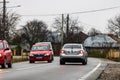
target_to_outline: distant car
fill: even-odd
[[[51,63],[54,59],[54,55],[52,47],[51,42],[39,42],[35,44],[34,44],[31,49],[29,56],[29,63],[34,63],[36,61],[48,61],[48,63]]]
[[[12,57],[12,52],[9,46],[7,41],[5,40],[0,40],[0,66],[1,64],[2,68],[6,68],[8,65],[8,68],[11,68],[12,66],[12,59],[13,55]]]
[[[86,65],[87,63],[87,58],[88,54],[85,48],[82,44],[72,43],[68,44],[64,44],[64,45],[61,50],[60,53],[60,65],[66,64],[64,63],[66,62],[82,62],[83,65]]]

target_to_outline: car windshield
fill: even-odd
[[[64,48],[74,48],[78,49],[79,48],[80,50],[81,46],[82,45],[65,45]]]
[[[3,49],[3,43],[0,42],[0,49]]]
[[[43,50],[48,50],[48,46],[42,46],[44,45],[40,46],[33,46],[31,50],[34,51],[41,50],[45,51]]]

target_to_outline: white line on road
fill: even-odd
[[[91,71],[90,72],[79,79],[77,80],[86,80],[87,78],[88,77],[93,73],[100,67],[101,63],[100,61],[99,64]]]

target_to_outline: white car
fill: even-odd
[[[64,45],[61,50],[60,53],[60,65],[66,64],[64,63],[66,62],[82,62],[83,65],[86,65],[87,63],[87,58],[88,54],[85,48],[82,44],[74,43],[70,43],[68,44],[64,44]]]

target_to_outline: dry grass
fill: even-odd
[[[14,63],[26,61],[29,59],[27,58],[13,58],[12,62]]]

